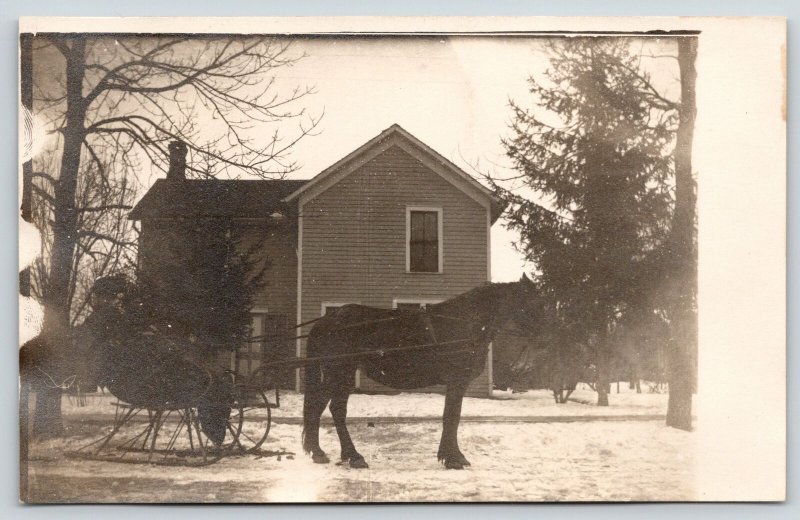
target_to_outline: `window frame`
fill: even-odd
[[[400,304],[417,304],[424,308],[428,306],[440,303],[444,301],[444,299],[439,299],[409,298],[393,298],[392,308],[397,309]]]
[[[320,317],[325,316],[325,312],[327,307],[339,308],[344,306],[353,304],[360,305],[360,301],[321,301],[321,308]]]
[[[438,207],[415,205],[408,205],[406,208],[406,227],[405,250],[405,271],[409,274],[443,274],[443,207]],[[438,254],[436,271],[411,271],[411,216],[412,212],[433,212],[437,213],[437,250]]]
[[[234,372],[239,373],[240,363],[244,362],[247,369],[247,374],[251,373],[259,368],[265,357],[267,352],[267,340],[263,337],[259,342],[252,342],[253,337],[265,336],[264,326],[266,325],[267,316],[284,316],[287,327],[289,323],[289,318],[287,313],[277,312],[270,312],[269,308],[265,306],[254,306],[249,312],[251,325],[251,332],[247,344],[246,350],[234,349],[230,352],[230,369]],[[254,321],[261,318],[261,330],[257,331],[253,330]],[[258,362],[257,367],[253,367],[254,361]]]

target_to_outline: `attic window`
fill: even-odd
[[[407,272],[420,273],[442,273],[442,208],[407,207],[407,231],[406,266]]]

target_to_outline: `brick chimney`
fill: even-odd
[[[167,180],[185,180],[186,176],[185,172],[186,166],[186,159],[188,148],[184,142],[178,140],[174,140],[168,146],[170,155],[169,160],[170,165],[166,176]]]

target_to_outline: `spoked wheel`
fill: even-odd
[[[268,436],[271,426],[271,408],[266,394],[260,390],[249,388],[238,384],[236,402],[232,408],[230,418],[228,422],[228,433],[232,436],[229,445],[232,450],[243,454],[254,452],[260,448]]]

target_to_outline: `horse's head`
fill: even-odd
[[[500,285],[499,297],[496,302],[498,316],[505,320],[513,322],[518,328],[523,329],[529,328],[532,323],[540,322],[544,311],[543,302],[536,285],[527,275],[523,274],[519,281]]]

